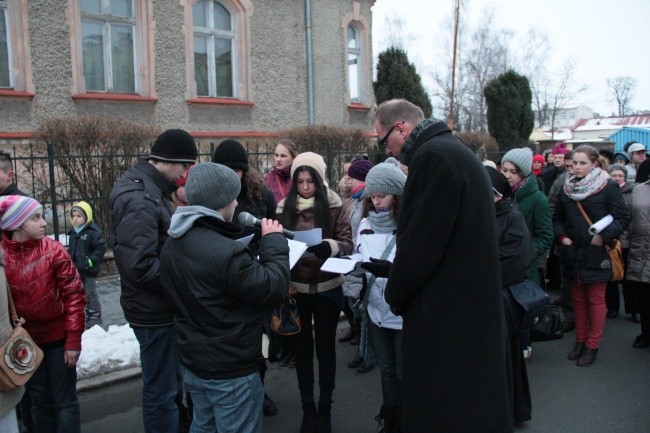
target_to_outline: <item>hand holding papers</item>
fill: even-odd
[[[328,258],[323,264],[320,269],[325,272],[329,272],[339,274],[346,274],[353,271],[357,262],[349,259],[333,258]]]

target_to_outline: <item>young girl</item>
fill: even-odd
[[[43,218],[43,207],[35,200],[28,197],[11,195],[0,198],[0,229],[3,233],[1,245],[5,253],[5,269],[7,280],[18,315],[27,320],[24,326],[44,353],[44,361],[25,386],[32,400],[31,410],[35,431],[80,432],[79,403],[76,392],[76,366],[81,350],[81,337],[84,330],[86,297],[81,279],[68,253],[62,244],[45,236],[46,224]]]
[[[561,256],[564,278],[570,283],[575,319],[576,340],[573,349],[566,357],[576,362],[578,366],[588,366],[594,362],[597,354],[606,316],[605,293],[607,282],[612,279],[612,270],[609,255],[605,247],[620,237],[630,222],[630,215],[618,185],[611,179],[607,172],[598,167],[599,154],[595,148],[587,145],[581,145],[573,153],[574,174],[567,176],[563,190],[559,194],[553,218],[555,236],[561,246]],[[589,226],[610,214],[614,221],[596,235],[589,234]]]
[[[387,270],[391,265],[381,260],[392,262],[395,255],[395,236],[400,198],[407,178],[402,172],[396,159],[391,157],[371,169],[367,174],[365,189],[362,196],[364,200],[363,218],[359,225],[355,246],[358,253],[352,258],[365,262],[361,265],[377,275],[367,274],[368,287],[364,295],[369,320],[368,331],[370,341],[381,372],[383,403],[376,420],[385,424],[385,432],[395,433],[399,431],[399,413],[401,405],[401,365],[402,318],[393,314],[384,298],[384,291],[387,281]]]
[[[322,229],[322,243],[309,247],[307,251],[314,254],[301,257],[291,271],[290,295],[294,290],[302,326],[295,351],[296,369],[303,410],[301,433],[319,432],[327,433],[331,431],[330,411],[335,384],[336,362],[335,339],[338,320],[342,308],[343,296],[341,285],[345,279],[340,275],[319,271],[326,258],[350,254],[352,247],[350,223],[339,196],[327,187],[325,181],[326,165],[321,155],[310,152],[297,155],[293,162],[291,170],[293,182],[287,197],[278,204],[277,214],[284,227],[294,230]],[[314,399],[314,382],[313,359],[314,345],[318,361],[320,397],[317,411]],[[312,335],[312,316],[314,333]]]

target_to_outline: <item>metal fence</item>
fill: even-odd
[[[26,194],[39,200],[44,206],[44,215],[48,223],[48,233],[56,239],[67,243],[65,235],[71,230],[70,211],[74,203],[83,200],[92,205],[95,222],[103,229],[105,239],[108,237],[108,200],[114,182],[131,166],[140,158],[147,156],[148,149],[138,153],[113,155],[109,154],[67,155],[57,154],[49,142],[46,149],[32,144],[20,147],[14,146],[12,157],[17,187]],[[247,150],[250,165],[263,174],[272,169],[274,165],[273,157],[276,139],[261,140],[239,140]],[[343,171],[343,163],[354,156],[330,143],[322,154],[327,164],[327,179],[331,188],[338,192],[338,183]],[[219,143],[211,142],[198,142],[199,154],[198,162],[211,161],[211,157]],[[79,168],[70,176],[65,173],[71,166]],[[366,155],[374,160],[382,158],[378,155]],[[88,194],[91,184],[95,186],[94,193]],[[101,177],[103,186],[96,188],[97,182]],[[73,183],[72,177],[78,180]]]

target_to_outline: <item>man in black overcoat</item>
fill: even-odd
[[[510,408],[507,336],[502,300],[492,187],[484,168],[476,156],[453,135],[445,123],[432,118],[426,120],[420,108],[405,100],[389,100],[378,106],[373,122],[381,145],[385,145],[387,154],[399,157],[401,163],[409,168],[401,205],[397,230],[397,252],[389,274],[385,297],[393,311],[403,316],[403,404],[401,416],[402,430],[409,433],[507,433],[513,431]]]

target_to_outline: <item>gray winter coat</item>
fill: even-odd
[[[642,184],[637,184],[632,192],[632,203],[631,207],[632,219],[629,229],[630,243],[626,275],[627,280],[650,283],[650,180]]]

